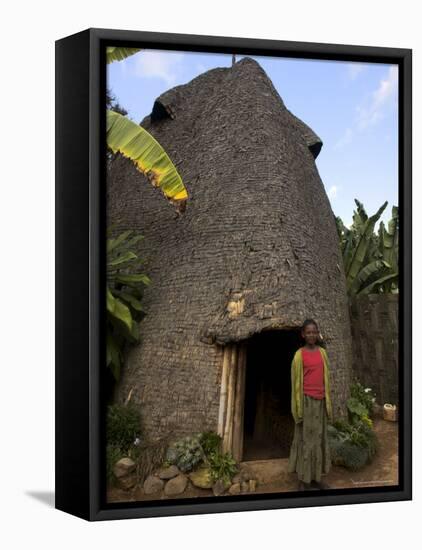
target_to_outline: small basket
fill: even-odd
[[[397,409],[396,405],[385,403],[383,409],[383,416],[384,420],[396,422],[394,421],[397,421]]]

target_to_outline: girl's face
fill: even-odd
[[[314,345],[317,341],[318,336],[318,332],[317,327],[313,324],[308,324],[302,331],[302,335],[305,340],[306,344],[310,345]]]

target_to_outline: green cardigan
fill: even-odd
[[[296,352],[292,361],[291,368],[291,385],[292,389],[291,394],[291,406],[292,414],[296,424],[303,420],[303,365],[301,347]],[[324,375],[325,397],[326,406],[329,423],[333,421],[331,398],[330,397],[330,381],[329,362],[326,350],[323,347],[319,346],[324,363]]]

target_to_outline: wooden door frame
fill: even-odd
[[[242,460],[243,454],[244,418],[245,396],[245,386],[247,355],[247,341],[229,343],[224,346],[221,376],[220,394],[220,398],[217,433],[222,437],[222,448],[223,452],[230,452],[238,463]]]

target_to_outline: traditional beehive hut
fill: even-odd
[[[246,456],[245,442],[255,439],[255,448],[272,437],[273,445],[291,437],[290,396],[290,365],[293,353],[301,344],[297,329],[308,316],[317,320],[331,361],[331,380],[334,415],[344,415],[351,370],[351,337],[345,281],[334,216],[314,161],[323,143],[313,131],[288,110],[260,64],[245,57],[231,68],[217,68],[204,73],[186,84],[171,89],[156,99],[151,114],[140,123],[163,145],[177,167],[190,194],[185,213],[180,215],[128,160],[120,156],[113,163],[108,176],[108,217],[120,229],[133,229],[144,235],[140,252],[147,262],[152,284],[145,290],[144,307],[147,313],[140,326],[141,344],[130,350],[115,400],[124,401],[132,389],[131,399],[141,406],[146,433],[151,437],[167,434],[183,435],[202,430],[217,430],[224,438],[224,445],[239,459]]]

